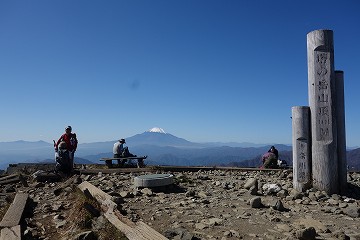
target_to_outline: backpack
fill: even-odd
[[[279,168],[286,168],[288,165],[286,161],[284,160],[282,160],[278,159],[277,164]]]
[[[71,165],[70,152],[66,149],[60,149],[56,152],[55,159],[56,162],[55,167],[55,171],[60,171],[66,174],[69,174],[71,171]]]
[[[128,147],[124,147],[124,149],[122,151],[121,156],[124,157],[131,157],[132,155],[132,153],[131,155],[128,149]]]

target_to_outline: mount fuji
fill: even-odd
[[[191,142],[186,140],[182,138],[177,137],[169,133],[167,133],[161,128],[155,127],[151,129],[140,134],[137,134],[133,136],[126,139],[127,145],[131,146],[148,145],[160,146],[181,147],[199,147],[202,145],[200,144]]]

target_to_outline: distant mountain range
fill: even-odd
[[[193,166],[204,166],[219,165],[252,167],[260,165],[260,156],[270,148],[270,144],[234,143],[236,142],[226,143],[219,142],[199,143],[194,143],[167,133],[162,128],[154,128],[148,131],[125,139],[131,153],[138,155],[148,155],[147,164],[154,165],[170,165]],[[42,141],[33,142],[21,141],[15,141],[13,142],[0,142],[0,169],[6,169],[9,163],[17,163],[53,161],[54,157],[54,151],[53,144]],[[117,140],[112,141],[87,143],[80,143],[76,154],[75,162],[84,164],[91,163],[100,163],[99,159],[102,157],[111,157],[113,145]],[[273,144],[279,150],[280,158],[292,163],[291,145]],[[348,162],[356,166],[357,161],[350,159],[350,157],[359,159],[360,153],[356,154],[360,149],[355,149],[348,152]]]
[[[350,172],[351,171],[360,171],[360,148],[358,148],[347,152],[347,160]]]

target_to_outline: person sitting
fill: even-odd
[[[71,154],[67,148],[67,145],[65,141],[62,141],[58,144],[58,148],[55,153],[55,171],[59,173],[60,172],[64,173],[66,175],[70,175],[72,170],[72,168],[70,156]]]
[[[137,157],[137,155],[132,154],[128,149],[128,147],[124,147],[125,142],[126,143],[125,139],[121,139],[114,143],[113,150],[113,156],[114,158],[124,158],[133,157]],[[121,166],[125,165],[126,159],[122,159],[120,162],[120,159],[118,161],[118,164]],[[138,159],[138,166],[143,168],[144,164],[142,159]]]
[[[266,153],[262,156],[263,169],[264,168],[278,168],[277,162],[277,158],[275,154],[272,152],[268,152]]]

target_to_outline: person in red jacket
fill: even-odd
[[[61,135],[55,145],[55,151],[58,151],[58,148],[61,142],[66,144],[66,148],[69,152],[69,156],[71,161],[71,164],[69,165],[73,166],[74,156],[74,154],[77,149],[77,147],[78,141],[75,133],[72,133],[72,128],[71,126],[67,126],[65,129],[65,133]]]

